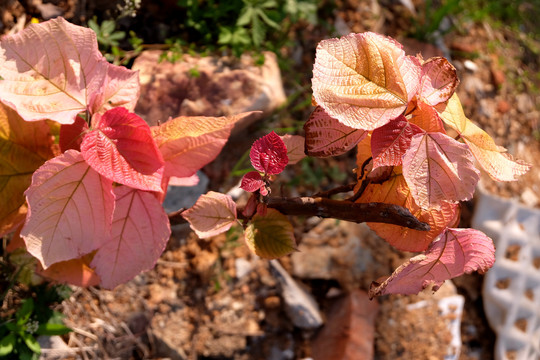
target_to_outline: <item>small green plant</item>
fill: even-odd
[[[62,315],[58,312],[50,309],[51,304],[57,303],[69,296],[69,288],[65,286],[53,286],[41,285],[36,288],[36,301],[31,297],[22,300],[20,308],[10,317],[0,319],[0,357],[8,359],[38,359],[41,352],[41,348],[36,338],[41,335],[63,335],[69,333],[71,329],[62,324]]]

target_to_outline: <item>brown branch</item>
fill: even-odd
[[[397,205],[382,203],[353,203],[353,202],[316,197],[298,197],[296,198],[270,198],[268,201],[268,207],[273,208],[287,215],[319,216],[325,218],[332,218],[359,223],[364,222],[373,222],[391,224],[402,226],[417,230],[427,231],[431,230],[428,224],[421,222],[406,209]]]
[[[382,203],[355,203],[348,201],[331,199],[318,197],[298,197],[294,198],[268,198],[268,207],[275,209],[286,215],[301,216],[316,216],[326,218],[332,218],[359,223],[366,222],[371,222],[391,224],[407,227],[415,230],[426,231],[430,230],[429,225],[420,221],[416,218],[406,209],[397,205]],[[175,225],[186,223],[185,219],[181,215],[184,209],[179,210],[168,214],[171,225]],[[239,218],[243,218],[240,210],[238,210]]]

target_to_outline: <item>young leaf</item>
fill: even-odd
[[[30,185],[32,173],[48,159],[54,157],[51,149],[52,139],[49,127],[45,121],[34,122],[30,123],[23,120],[15,111],[0,103],[0,236],[11,231],[24,222],[26,211],[24,192]]]
[[[370,184],[365,190],[361,197],[356,201],[361,203],[372,202],[380,202],[393,204],[405,207],[418,219],[423,222],[427,223],[430,227],[430,231],[420,231],[395,225],[375,223],[368,223],[368,226],[387,242],[398,249],[404,251],[418,252],[426,250],[432,241],[447,227],[455,226],[459,220],[459,204],[443,203],[439,209],[433,209],[425,210],[416,205],[405,180],[401,174],[395,174],[382,184]]]
[[[69,284],[82,287],[96,286],[100,283],[100,279],[94,270],[89,265],[94,255],[93,253],[80,258],[54,263],[46,269],[42,269],[38,268],[37,273],[41,276],[57,282]]]
[[[206,194],[201,196],[197,201],[193,207],[183,212],[182,216],[189,222],[191,227],[200,238],[208,238],[227,231],[235,223],[237,218],[236,213],[236,205],[230,196],[211,191]]]
[[[495,250],[492,240],[480,231],[472,229],[447,229],[429,248],[425,253],[412,258],[395,270],[393,274],[382,283],[373,283],[369,291],[370,297],[388,294],[415,294],[433,284],[433,290],[436,291],[446,280],[476,271],[483,273],[493,266],[495,259]]]
[[[272,175],[281,173],[288,163],[287,149],[283,141],[273,130],[272,132],[255,141],[252,146],[250,152],[250,157],[252,166],[261,173]]]
[[[437,208],[444,202],[456,202],[471,199],[474,191],[479,178],[479,172],[474,166],[474,160],[467,146],[441,133],[426,133],[413,136],[410,146],[403,157],[403,175],[417,204],[424,209]]]
[[[163,252],[171,234],[168,218],[160,203],[152,193],[123,186],[119,186],[114,189],[116,200],[112,226],[112,238],[99,248],[91,263],[92,266],[101,279],[101,285],[107,289],[111,289],[120,284],[129,281],[141,272],[153,268],[157,260]]]
[[[252,112],[226,117],[187,117],[183,116],[168,121],[159,126],[152,127],[152,134],[162,154],[165,164],[164,176],[168,177],[173,176],[181,178],[192,176],[200,169],[215,159],[222,149],[230,135],[231,130],[236,122],[252,114]]]
[[[360,34],[351,34],[338,39],[321,40],[317,48],[312,81],[313,95],[317,103],[324,108],[330,116],[339,120],[343,124],[356,129],[372,130],[383,125],[403,113],[409,102],[418,91],[421,69],[418,59],[406,56],[400,44],[393,39],[373,33],[369,32]]]
[[[305,138],[302,136],[285,134],[287,135],[281,136],[281,137],[287,149],[288,165],[296,164],[297,162],[301,160],[306,156],[304,152],[305,146]]]
[[[406,118],[402,115],[387,124],[373,131],[371,139],[371,143],[373,158],[373,170],[380,166],[396,166],[401,165],[403,156],[410,145],[413,136],[417,134],[421,134],[425,132],[417,126],[408,122]]]
[[[115,108],[102,115],[98,114],[94,115],[95,129],[86,134],[81,145],[81,153],[88,164],[100,174],[116,182],[143,190],[161,191],[161,180],[164,162],[160,152],[154,141],[149,127],[140,117],[124,108]]]
[[[41,354],[41,349],[39,344],[37,341],[30,333],[26,332],[22,332],[18,334],[22,337],[22,338],[24,342],[31,351],[37,354]]]
[[[90,100],[90,108],[92,114],[101,113],[116,107],[121,107],[125,108],[129,111],[134,111],[137,102],[140,94],[139,76],[138,71],[132,71],[122,66],[118,66],[108,63],[106,64],[106,75],[102,87],[95,92]]]
[[[444,122],[458,132],[470,149],[472,153],[485,171],[494,179],[498,181],[513,181],[517,180],[518,176],[522,175],[530,169],[531,165],[519,160],[514,160],[509,154],[505,153],[506,149],[497,146],[492,138],[484,131],[466,117],[458,97],[455,93],[446,104],[439,104],[436,108]]]
[[[32,183],[26,192],[27,201],[29,206],[27,220],[20,234],[25,241],[28,252],[37,258],[45,268],[57,262],[77,258],[98,248],[109,241],[114,204],[114,196],[112,190],[112,182],[95,172],[84,160],[81,154],[74,150],[69,150],[63,154],[48,161],[35,172],[32,178]]]
[[[343,124],[336,119],[329,116],[321,106],[317,106],[304,126],[306,141],[306,152],[309,156],[322,157],[336,156],[347,152],[360,142],[368,134],[364,130],[352,128]]]
[[[459,83],[459,81],[455,67],[446,59],[442,57],[435,57],[429,59],[422,64],[422,74],[420,84],[419,96],[421,100],[430,105],[433,106],[446,101],[452,96]]]
[[[445,129],[442,121],[438,113],[433,106],[430,106],[422,101],[418,100],[410,104],[414,104],[414,110],[411,112],[409,120],[410,123],[414,124],[422,129],[427,132],[438,132],[446,134],[446,130]]]
[[[286,216],[274,209],[269,208],[264,216],[257,213],[253,217],[245,231],[245,241],[250,250],[260,257],[268,259],[273,259],[287,255],[293,251],[297,250],[293,227]]]
[[[67,124],[61,125],[60,130],[59,143],[61,151],[64,152],[70,149],[80,151],[80,146],[82,142],[84,134],[88,129],[88,125],[85,120],[81,116],[77,116],[73,124]]]
[[[91,95],[102,88],[106,72],[106,62],[98,49],[95,33],[90,29],[71,24],[60,17],[38,24],[31,24],[24,30],[12,36],[3,37],[0,43],[0,75],[3,79],[0,83],[1,100],[13,107],[26,121],[49,119],[65,124],[73,123],[76,115],[87,109]]]
[[[261,193],[264,197],[268,193],[265,188],[265,183],[262,177],[258,171],[252,171],[245,174],[242,179],[240,187],[244,190],[248,192],[254,192],[261,189]]]

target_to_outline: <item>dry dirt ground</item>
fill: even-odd
[[[288,318],[280,289],[266,261],[254,259],[234,232],[207,241],[198,239],[185,228],[176,228],[170,243],[155,269],[112,291],[94,289],[76,289],[70,299],[61,305],[68,325],[75,331],[64,338],[76,354],[68,357],[88,359],[117,358],[149,359],[164,356],[189,359],[298,359],[314,356],[311,342],[318,332],[295,327]],[[539,178],[540,174],[539,43],[519,32],[485,22],[456,24],[460,27],[441,38],[462,82],[458,90],[467,115],[495,138],[497,143],[507,148],[511,154],[532,164],[532,170],[517,182],[500,184],[483,177],[483,187],[500,196],[517,198],[530,206],[539,206],[540,198]],[[441,323],[437,308],[430,305],[419,316],[406,310],[408,304],[418,301],[419,297],[390,296],[375,300],[380,304],[375,323],[375,359],[441,359],[445,354],[449,333]],[[405,39],[411,16],[399,1],[337,0],[337,10],[324,22],[355,32],[371,30],[395,37],[404,42],[410,54],[421,51],[426,57],[443,54],[440,48]],[[483,314],[481,293],[482,275],[462,276],[454,282],[466,300],[461,329],[463,347],[461,359],[492,359],[494,338]],[[78,23],[107,5],[100,2],[76,0],[38,1],[4,1],[0,5],[4,33],[19,25],[22,17],[41,16],[43,12],[38,4],[54,3]],[[358,279],[356,286],[365,290],[374,276],[387,274],[411,254],[398,253],[381,240],[369,237],[368,244],[376,259],[378,269],[371,269],[370,279]],[[343,294],[343,288],[337,280],[297,280],[318,301],[323,314],[327,314],[336,297],[331,294]],[[306,73],[304,86],[308,85],[316,42],[331,35],[328,27],[307,28],[302,43],[303,55],[292,71]],[[324,160],[322,166],[346,169],[352,157]],[[462,224],[467,227],[475,202],[464,203]],[[298,238],[316,224],[297,221],[296,227]],[[220,180],[211,178],[216,166],[229,166],[226,159],[207,169],[211,186]],[[238,259],[245,259],[250,271],[238,267]],[[290,257],[281,260],[285,269],[291,270]],[[289,95],[293,90],[284,72],[286,90]],[[268,121],[279,126],[281,121],[274,117]]]

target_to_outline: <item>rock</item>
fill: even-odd
[[[524,113],[525,114],[530,112],[534,110],[534,105],[533,100],[532,100],[530,95],[525,93],[521,93],[521,94],[516,95],[516,103],[517,109],[520,113]]]
[[[183,56],[181,60],[173,64],[167,61],[159,61],[161,51],[145,51],[134,61],[133,70],[139,70],[141,87],[141,95],[135,111],[152,126],[166,121],[171,117],[184,116],[226,116],[248,111],[261,110],[267,115],[286,101],[276,56],[269,52],[264,52],[265,60],[264,65],[256,66],[252,57],[245,55],[238,59],[228,58]],[[262,116],[260,113],[242,120],[247,123],[236,125],[236,129],[244,127]]]
[[[240,279],[241,278],[248,274],[253,268],[253,264],[249,261],[243,258],[238,258],[236,259],[235,260],[235,268],[236,278]]]
[[[497,106],[497,111],[502,114],[507,113],[510,109],[511,108],[510,104],[506,101],[501,99],[501,100],[498,101]]]
[[[189,314],[188,309],[184,307],[166,314],[157,313],[153,318],[150,326],[151,332],[156,348],[156,355],[167,357],[173,360],[183,360],[188,359],[188,356],[182,348],[191,341],[192,332],[194,331],[194,327],[189,321]]]
[[[60,336],[39,336],[37,340],[41,348],[41,354],[40,359],[43,360],[64,359],[70,357],[74,357],[78,354],[78,350],[67,345],[64,341]]]
[[[327,323],[312,341],[312,354],[314,360],[322,360],[326,359],[341,360],[353,360],[373,359],[374,351],[374,322],[377,315],[378,305],[377,301],[370,301],[366,292],[359,290],[355,290],[346,296],[338,299],[332,306],[327,316]]]
[[[357,287],[359,281],[368,267],[373,265],[373,259],[369,250],[362,245],[362,239],[368,236],[372,236],[366,224],[358,224],[342,221],[338,223],[332,219],[325,219],[304,236],[298,252],[293,253],[291,257],[293,275],[306,279],[333,279],[339,281],[343,288],[350,289]]]
[[[199,181],[195,186],[168,186],[167,193],[163,205],[166,212],[171,212],[176,211],[182,208],[189,208],[194,205],[198,198],[203,194],[207,192],[209,181],[208,177],[203,172],[199,171],[197,174]]]
[[[465,60],[463,64],[466,69],[472,72],[476,72],[478,69],[478,65],[476,65],[473,61],[469,60]]]
[[[521,201],[526,205],[532,208],[533,208],[539,203],[539,199],[538,197],[532,189],[527,187],[528,188],[524,189],[521,195]]]
[[[270,261],[272,271],[275,277],[281,285],[282,297],[284,301],[285,309],[295,326],[304,329],[315,329],[319,327],[323,324],[323,320],[319,310],[318,304],[310,294],[301,288],[280,264],[277,260]]]

